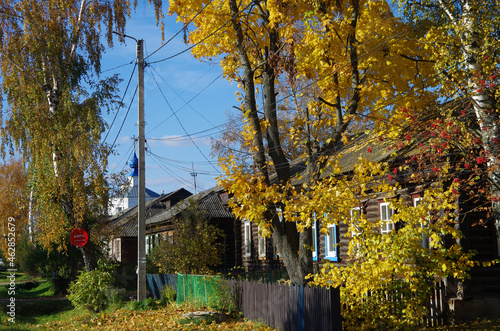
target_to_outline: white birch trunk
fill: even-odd
[[[482,71],[482,66],[481,43],[478,32],[478,17],[473,11],[472,7],[469,1],[463,1],[462,22],[464,28],[464,32],[461,37],[463,48],[463,58],[468,75],[468,87],[472,100],[472,105],[479,125],[483,150],[487,159],[488,169],[488,174],[490,182],[490,193],[493,200],[492,205],[493,216],[495,224],[497,240],[497,256],[500,256],[500,203],[495,200],[500,197],[500,177],[498,157],[499,147],[499,132],[498,117],[494,110],[495,102],[492,94],[489,89],[482,86],[480,82],[486,80]]]

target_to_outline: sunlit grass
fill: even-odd
[[[48,317],[34,316],[30,319],[27,318],[16,320],[16,328],[28,330],[121,330],[241,330],[273,330],[266,326],[258,323],[243,320],[242,318],[233,316],[229,320],[219,323],[190,320],[182,315],[187,313],[199,309],[193,306],[173,304],[165,307],[161,307],[157,309],[138,311],[131,310],[128,304],[126,304],[120,308],[99,313],[91,313],[75,309],[65,311],[61,305],[58,312],[53,313]],[[2,327],[10,326],[6,320],[2,320]]]
[[[16,283],[14,287],[12,287],[9,285],[0,285],[0,298],[6,299],[12,297],[16,299],[27,298],[33,298],[53,296],[54,294],[54,287],[52,282],[46,281],[32,281],[34,282],[22,283]],[[11,296],[12,290],[16,293]]]

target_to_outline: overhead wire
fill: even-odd
[[[188,51],[201,44],[206,40],[213,36],[232,21],[238,15],[243,12],[253,4],[253,2],[250,2],[249,4],[242,9],[237,13],[235,14],[228,20],[204,38],[198,42],[187,48],[171,56],[155,61],[149,62],[152,64],[162,62],[176,57]]]
[[[202,93],[216,81],[224,74],[222,73],[215,78],[207,85],[195,95],[181,106],[180,108],[175,111],[172,108],[168,102],[167,100],[167,103],[172,112],[172,114],[168,116],[165,120],[162,121],[158,124],[152,129],[147,132],[146,134],[150,133],[159,127],[169,119],[174,116],[176,117],[177,112],[178,112],[188,105],[196,98]],[[159,84],[156,82],[156,78],[155,80],[156,84],[159,88]],[[200,113],[196,111],[198,114],[204,118]],[[210,121],[209,123],[213,125]]]
[[[173,114],[173,115],[177,120],[182,129],[185,133],[190,139],[193,144],[200,153],[206,160],[206,161],[210,162],[211,166],[220,174],[220,172],[210,161],[196,143],[189,134],[180,120],[176,113],[171,106],[162,90],[157,81],[155,76],[152,72],[153,81],[154,80],[161,94],[168,105]]]
[[[116,135],[114,140],[111,146],[111,150],[114,147],[119,135],[120,134],[123,127],[126,119],[129,113],[131,107],[136,95],[138,88],[138,86],[137,85],[128,108],[121,125],[117,134]]]
[[[127,84],[126,88],[122,97],[121,102],[123,104],[124,99],[127,93],[132,79],[135,72],[135,69],[137,65],[134,65],[134,67]],[[109,127],[103,142],[105,142],[113,126],[119,112],[122,107],[119,107],[114,116],[111,124]]]
[[[188,106],[207,122],[212,125],[215,126],[215,124],[214,124],[202,114],[195,109],[195,108],[191,106],[190,102],[193,100],[203,92],[217,80],[222,76],[222,73],[220,74],[207,85],[192,98],[188,101],[184,100],[185,99],[173,89],[163,77],[163,76],[159,75],[155,68],[152,66],[150,66],[160,78],[177,96],[179,98],[184,102],[184,105],[175,112],[179,111],[186,106]]]
[[[188,25],[194,21],[194,19],[200,15],[213,1],[214,0],[210,0],[206,5],[191,18],[188,22],[184,24],[183,28],[182,28],[176,33],[168,40],[150,54],[146,57],[145,56],[145,60],[147,59],[156,53],[168,44],[178,35],[186,29]]]

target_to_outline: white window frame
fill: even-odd
[[[358,236],[362,233],[362,229],[360,229],[357,225],[356,227],[356,223],[358,220],[354,218],[355,216],[355,212],[357,212],[359,216],[358,215],[358,219],[361,218],[362,208],[363,207],[354,207],[350,209],[351,222],[352,226],[351,227],[351,238]],[[356,249],[355,256],[358,257],[359,253],[360,244],[359,241],[356,245]]]
[[[318,255],[318,251],[317,224],[316,214],[314,211],[312,225],[311,227],[312,231],[312,253],[313,261],[317,261]]]
[[[266,241],[266,237],[262,236],[261,231],[261,226],[259,226],[258,231],[258,250],[259,258],[266,258],[266,246],[267,242]]]
[[[423,248],[428,249],[430,248],[430,238],[427,237],[423,231],[422,233],[422,237],[421,244]],[[421,196],[416,196],[414,197],[413,198],[413,206],[416,207],[420,204],[423,199]],[[420,221],[420,224],[422,228],[423,229],[427,228],[427,224],[426,226],[423,221]],[[429,221],[429,218],[426,220]]]
[[[247,257],[251,257],[251,246],[252,240],[251,225],[251,221],[244,221],[244,256]]]
[[[337,230],[337,226],[334,224],[328,224],[327,227],[328,232],[325,236],[325,259],[327,259],[333,261],[338,261],[338,253]],[[326,213],[324,216],[324,220],[325,220],[329,217]]]
[[[391,221],[394,214],[394,210],[389,206],[390,204],[386,202],[381,202],[379,206],[379,208],[380,218],[382,222],[380,230],[382,235],[383,234],[387,234],[395,230],[395,223]],[[385,208],[385,216],[387,217],[384,217],[384,213],[383,211]]]

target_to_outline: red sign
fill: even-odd
[[[83,247],[88,241],[88,235],[86,231],[81,228],[77,228],[71,231],[70,238],[71,243],[77,247]]]

